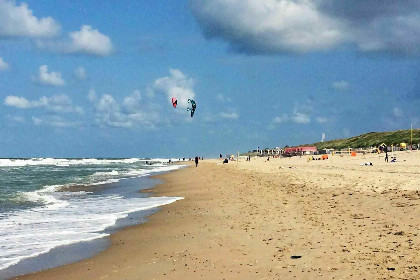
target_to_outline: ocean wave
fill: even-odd
[[[92,175],[90,176],[95,177],[100,177],[117,176],[121,174],[118,171],[114,170],[113,170],[109,172],[96,172]]]
[[[114,164],[121,163],[130,164],[138,162],[143,160],[139,158],[117,159],[98,159],[94,158],[76,159],[54,158],[29,158],[27,159],[0,159],[0,167],[22,167],[27,166],[50,165],[59,166],[82,165],[95,165]]]
[[[77,184],[72,183],[57,185],[47,185],[38,190],[33,191],[21,192],[15,200],[40,203],[49,208],[54,209],[59,209],[67,206],[67,202],[61,198],[67,192],[61,192],[61,190],[72,189],[81,189],[92,186],[99,186],[116,183],[123,179],[148,176],[154,173],[165,172],[175,170],[184,167],[184,165],[153,165],[153,168],[149,169],[132,169],[125,171],[120,171],[120,172],[113,170],[109,172],[95,172],[93,175],[89,176],[88,182],[81,182]],[[90,193],[85,191],[76,191],[69,192],[74,195],[84,195]]]
[[[38,207],[28,210],[24,210],[12,213],[1,221],[0,226],[0,242],[2,250],[0,256],[0,270],[4,269],[17,263],[23,259],[36,256],[47,252],[56,247],[103,237],[109,234],[102,232],[107,228],[114,225],[117,220],[125,217],[130,213],[153,208],[168,204],[183,198],[180,197],[166,197],[132,198],[127,199],[119,196],[114,195],[112,196],[87,196],[83,198],[73,199],[69,201],[67,206],[58,210],[46,207]]]

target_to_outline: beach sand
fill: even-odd
[[[126,228],[111,236],[112,245],[105,251],[89,259],[38,273],[22,276],[17,279],[420,279],[420,151],[396,153],[397,163],[385,163],[383,155],[369,155],[352,157],[335,155],[324,161],[308,161],[308,157],[273,159],[260,158],[222,165],[220,160],[209,160],[200,162],[197,168],[192,167],[157,176],[165,182],[150,190],[156,195],[181,196],[186,198],[164,207],[150,218],[150,222]],[[373,166],[359,165],[366,162],[372,162]]]

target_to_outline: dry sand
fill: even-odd
[[[198,168],[192,167],[159,176],[166,182],[152,190],[157,195],[182,196],[186,199],[163,207],[161,211],[153,215],[148,223],[127,228],[113,235],[111,247],[93,258],[39,273],[23,276],[18,279],[420,279],[420,151],[396,153],[397,162],[385,164],[383,156],[373,155],[350,157],[335,156],[326,161],[307,161],[307,157],[272,159],[268,162],[263,158],[222,165],[220,161],[212,160],[200,162]],[[359,166],[365,162],[372,162],[374,166]]]

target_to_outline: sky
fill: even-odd
[[[122,1],[102,0],[24,1],[0,0],[0,157],[190,157],[195,156],[214,157],[222,154],[244,152],[258,148],[289,146],[320,141],[324,133],[326,140],[348,137],[374,131],[388,131],[420,126],[420,2],[416,0],[399,1],[277,0],[200,0]],[[193,119],[187,111],[189,98],[198,104]],[[177,108],[172,108],[171,97],[179,99]]]

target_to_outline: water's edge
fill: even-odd
[[[46,253],[31,258],[25,259],[16,264],[0,271],[0,279],[9,279],[15,276],[33,273],[72,263],[90,258],[102,252],[111,245],[110,236],[89,241],[80,242],[57,247]],[[106,229],[104,232],[112,234],[126,227],[144,223],[148,221],[147,217],[159,211],[161,207],[156,207],[156,208],[130,213],[127,217],[117,220],[115,225]],[[152,173],[148,176],[129,179],[138,181],[139,185],[138,191],[148,189],[152,189],[162,181],[154,177],[171,171]],[[123,184],[127,181],[123,180],[119,182]],[[152,192],[149,196],[153,196]]]

